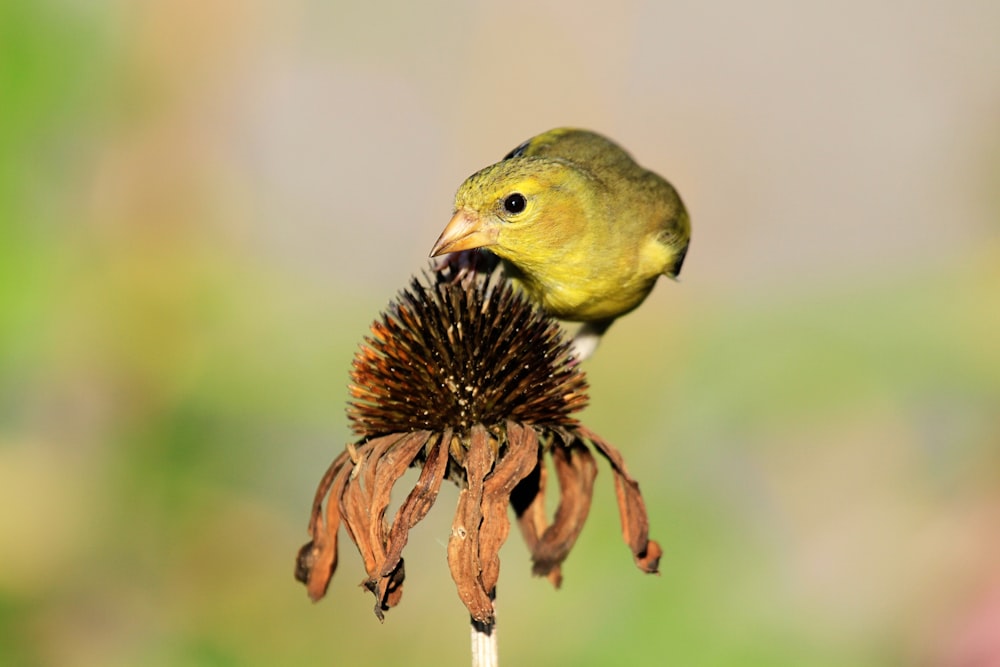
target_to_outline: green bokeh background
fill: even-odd
[[[0,665],[459,665],[468,663],[467,617],[446,571],[445,548],[456,492],[449,488],[410,539],[406,596],[382,626],[374,619],[358,555],[348,546],[326,600],[313,606],[291,574],[316,482],[350,437],[343,412],[350,359],[368,324],[416,271],[449,215],[451,194],[463,178],[532,134],[564,123],[603,130],[676,184],[693,214],[694,238],[681,284],[662,284],[643,308],[616,324],[586,369],[593,389],[585,423],[620,448],[643,487],[655,537],[666,549],[659,578],[639,574],[620,540],[610,474],[600,473],[592,517],[565,568],[561,591],[530,577],[527,552],[515,534],[504,548],[499,595],[501,660],[510,665],[935,665],[1000,664],[1000,55],[997,3],[754,3],[460,3],[192,2],[89,2],[8,0],[0,12]]]

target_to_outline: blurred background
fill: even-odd
[[[680,284],[663,281],[642,309],[617,322],[586,369],[593,389],[584,422],[623,451],[646,496],[654,536],[666,549],[659,578],[640,575],[621,540],[610,474],[602,468],[590,521],[567,564],[561,591],[530,577],[527,551],[515,533],[504,548],[499,598],[501,660],[512,665],[1000,666],[1000,4],[993,2],[653,2],[339,2],[6,0],[0,14],[0,664],[30,666],[467,665],[468,619],[448,574],[444,554],[456,492],[449,488],[410,539],[405,598],[381,626],[373,616],[359,556],[348,543],[327,598],[314,606],[291,575],[316,483],[350,436],[343,411],[350,360],[369,323],[416,271],[451,213],[452,194],[465,177],[538,132],[563,124],[592,128],[611,136],[678,187],[693,217],[693,241]]]

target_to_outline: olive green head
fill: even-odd
[[[589,176],[562,160],[537,157],[515,157],[491,165],[470,176],[456,192],[453,217],[432,250],[432,256],[482,246],[518,266],[551,262],[564,252],[568,241],[567,235],[586,223],[585,193],[593,189],[586,182]]]

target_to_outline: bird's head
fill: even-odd
[[[538,262],[551,261],[560,246],[565,246],[573,225],[584,218],[578,194],[582,189],[577,181],[588,177],[569,164],[557,159],[534,157],[514,157],[487,167],[468,178],[457,191],[453,216],[432,249],[431,256],[483,247],[502,258],[526,268]]]

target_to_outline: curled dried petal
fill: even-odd
[[[530,553],[534,554],[538,548],[538,544],[548,525],[545,498],[548,474],[547,469],[539,456],[538,465],[514,488],[510,499],[521,533]],[[561,582],[560,567],[556,563],[547,574],[552,584],[558,588]]]
[[[460,491],[458,505],[448,545],[448,561],[451,574],[456,584],[459,595],[473,619],[483,623],[493,623],[493,607],[490,595],[492,591],[485,589],[481,576],[482,566],[480,559],[480,532],[482,524],[482,503],[485,477],[491,470],[495,461],[491,440],[484,427],[477,425],[471,429],[468,451],[464,463],[468,487]]]
[[[612,466],[623,536],[626,543],[630,548],[637,566],[647,573],[657,573],[659,561],[663,551],[658,543],[648,539],[648,518],[644,502],[640,492],[638,483],[629,475],[622,456],[618,450],[585,427],[580,427],[578,431],[582,437],[588,440],[608,459]]]
[[[593,456],[578,440],[569,445],[553,448],[552,454],[560,490],[560,500],[552,524],[546,528],[532,551],[533,571],[536,575],[547,576],[564,561],[580,535],[589,512],[597,469]]]
[[[480,558],[482,569],[481,577],[484,589],[488,592],[495,590],[500,570],[499,551],[508,536],[510,525],[507,512],[512,490],[539,465],[539,445],[537,435],[533,429],[509,421],[506,430],[508,440],[505,454],[498,461],[493,470],[485,480],[482,504],[483,526],[480,537]]]
[[[389,533],[386,550],[386,558],[380,576],[385,578],[394,570],[408,539],[409,532],[418,522],[424,518],[437,498],[448,465],[448,444],[452,438],[449,431],[430,442],[421,473],[417,482],[398,510]]]
[[[351,474],[352,482],[345,487],[340,504],[341,517],[348,532],[361,554],[368,577],[364,585],[369,586],[384,558],[384,543],[380,538],[385,508],[388,504],[390,488],[384,486],[380,488],[375,486],[376,465],[390,448],[402,440],[407,434],[392,434],[369,440],[357,449],[359,460]]]
[[[315,495],[309,526],[309,533],[312,539],[300,549],[296,562],[296,578],[306,585],[309,598],[315,602],[324,596],[337,565],[338,555],[338,531],[340,523],[337,499],[346,482],[349,468],[345,465],[349,460],[349,453],[345,451],[332,462],[322,480]],[[324,498],[332,491],[331,500],[325,520],[322,512]]]

